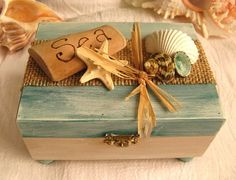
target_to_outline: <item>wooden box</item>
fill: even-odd
[[[225,120],[222,114],[217,94],[216,85],[212,79],[208,80],[204,80],[204,73],[196,76],[203,77],[199,83],[182,83],[162,85],[159,86],[178,99],[182,105],[182,109],[175,113],[167,112],[151,94],[152,104],[157,115],[158,122],[157,127],[153,130],[151,138],[141,138],[137,144],[132,144],[128,147],[120,147],[108,145],[104,143],[104,137],[106,133],[112,133],[124,135],[137,134],[137,115],[138,97],[125,101],[124,98],[134,89],[135,85],[124,86],[120,85],[116,85],[114,91],[109,91],[102,86],[69,86],[65,86],[66,80],[57,83],[50,82],[46,77],[43,72],[38,69],[34,73],[45,76],[44,83],[40,84],[37,80],[32,80],[31,76],[27,76],[24,81],[30,81],[23,86],[17,119],[17,124],[27,148],[33,159],[38,160],[95,160],[118,159],[139,159],[162,158],[191,158],[202,155],[216,135]],[[55,38],[62,35],[74,32],[82,31],[96,27],[105,24],[109,24],[119,29],[129,40],[132,27],[132,23],[89,23],[85,24],[73,23],[46,23],[40,25],[36,37],[38,40]],[[155,30],[162,29],[179,29],[186,33],[196,40],[195,32],[191,24],[141,23],[142,35],[145,36]],[[200,54],[200,60],[206,58],[203,49],[199,47],[202,52]],[[35,65],[31,59],[28,64],[27,69]],[[210,71],[208,64],[201,68]],[[193,71],[197,70],[194,66]]]

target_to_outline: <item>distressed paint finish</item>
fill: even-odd
[[[130,38],[131,30],[132,32],[133,23],[124,22],[120,23],[114,22],[87,23],[71,22],[50,23],[46,22],[48,23],[42,23],[40,24],[36,35],[36,39],[40,40],[51,39],[59,37],[67,34],[85,31],[91,29],[104,25],[110,25],[116,28],[122,32],[126,38]],[[180,30],[186,33],[194,39],[192,40],[196,40],[197,38],[193,25],[190,23],[161,23],[157,22],[159,23],[140,23],[142,31],[142,36],[144,37],[149,34],[156,30],[167,29],[175,29]],[[56,31],[52,31],[52,29],[56,29]]]
[[[135,86],[116,86],[113,91],[108,91],[102,86],[82,86],[80,87],[24,87],[18,114],[18,125],[24,137],[64,137],[69,138],[103,137],[105,133],[112,132],[122,134],[127,134],[136,133],[137,128],[136,113],[137,115],[138,98],[133,98],[126,102],[124,99]],[[176,113],[169,112],[163,108],[153,95],[151,95],[152,104],[155,110],[158,120],[157,126],[153,131],[152,136],[191,136],[214,135],[220,128],[224,120],[219,106],[218,97],[215,86],[211,84],[205,85],[165,85],[159,86],[177,98],[182,103],[182,109]]]
[[[82,87],[24,87],[18,114],[18,125],[23,136],[28,137],[76,138],[94,138],[101,137],[110,132],[121,134],[127,134],[136,133],[137,127],[136,115],[137,116],[138,97],[134,97],[127,102],[123,100],[131,91],[135,87],[131,86],[116,86],[113,91],[108,91],[102,86],[98,86],[88,87],[84,86]],[[182,104],[183,108],[178,113],[171,113],[165,110],[158,102],[153,95],[151,95],[152,103],[158,118],[158,122],[157,126],[153,131],[152,136],[192,136],[215,135],[224,121],[219,105],[217,92],[214,84],[203,84],[201,85],[166,85],[160,86],[165,90],[176,97]],[[86,30],[106,24],[112,25],[121,31],[129,39],[133,23],[76,23],[41,23],[36,36],[37,39],[52,39],[67,34]],[[196,35],[192,25],[177,23],[141,23],[143,37],[155,30],[164,29],[179,29],[196,39]],[[56,31],[51,31],[51,29],[56,29]]]

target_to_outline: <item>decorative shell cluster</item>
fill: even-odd
[[[145,71],[151,75],[151,76],[155,76],[164,81],[168,81],[172,80],[175,75],[175,70],[180,76],[185,77],[189,75],[191,70],[191,64],[194,64],[197,60],[199,56],[198,50],[194,42],[191,37],[179,30],[175,30],[169,29],[171,30],[164,30],[156,31],[146,37],[145,42],[145,47],[147,52],[152,54],[150,58],[144,63]]]
[[[0,45],[6,47],[11,51],[16,51],[26,46],[29,42],[32,36],[33,36],[37,29],[39,22],[46,21],[59,21],[62,19],[55,14],[51,9],[42,3],[38,2],[34,0],[3,0],[3,6],[2,11],[0,17]]]
[[[173,56],[175,52],[181,51],[185,52],[189,57],[191,61],[191,64],[194,64],[197,60],[199,55],[198,50],[194,42],[191,38],[191,37],[181,31],[177,30],[169,29],[171,30],[162,30],[153,32],[152,34],[146,37],[145,45],[147,53],[153,53],[151,54],[157,53],[161,53],[163,52],[169,55],[169,56]]]

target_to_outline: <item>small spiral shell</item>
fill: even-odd
[[[156,60],[157,59],[151,58],[147,60],[144,64],[145,71],[150,75],[153,76],[155,76],[158,71],[158,64]]]
[[[155,76],[164,81],[167,82],[173,79],[175,75],[175,65],[170,56],[164,53],[159,53],[161,54],[153,54],[150,59],[147,60],[144,64],[145,71],[150,75],[153,76]]]

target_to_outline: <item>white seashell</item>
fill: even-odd
[[[23,48],[29,43],[31,38],[36,31],[39,23],[43,21],[60,21],[61,19],[49,8],[45,5],[41,3],[34,0],[4,0],[3,3],[3,7],[2,12],[0,18],[0,45],[7,47],[11,51],[15,51]]]
[[[145,2],[142,5],[143,8],[150,8],[154,10],[157,14],[162,15],[163,15],[164,19],[172,19],[176,16],[178,16],[183,15],[185,10],[185,6],[183,4],[180,0],[159,0],[161,1],[155,0],[157,1]]]
[[[173,19],[178,16],[183,16],[190,19],[197,29],[202,32],[203,36],[207,38],[208,38],[209,34],[206,28],[206,26],[204,20],[203,14],[201,13],[188,8],[188,7],[184,5],[184,3],[180,0],[163,0],[157,1],[158,0],[154,1],[146,2],[142,3],[142,8],[150,8],[158,14],[163,16],[164,19]]]
[[[181,31],[177,30],[169,29],[171,30],[162,30],[153,32],[152,34],[146,37],[145,41],[145,45],[146,51],[153,54],[154,53],[165,53],[171,56],[173,56],[175,52],[181,51],[185,52],[190,59],[192,65],[193,64],[197,61],[199,55],[198,50],[194,42],[191,38],[191,37]]]
[[[203,13],[199,12],[193,10],[188,8],[181,0],[150,0],[142,2],[143,1],[135,0],[126,0],[126,2],[128,1],[130,5],[136,6],[133,4],[137,4],[141,7],[145,9],[147,9],[145,8],[151,9],[159,15],[163,16],[164,19],[173,19],[178,16],[183,16],[190,19],[197,29],[202,32],[203,36],[207,38],[208,38],[209,34],[204,20]]]
[[[144,2],[148,0],[124,0],[126,3],[135,7],[141,7],[141,6],[143,3]]]
[[[178,16],[182,16],[187,18],[191,20],[197,30],[201,32],[204,37],[207,38],[211,36],[215,36],[226,37],[236,31],[236,22],[235,24],[236,17],[235,13],[236,11],[236,7],[235,3],[228,1],[224,0],[216,0],[212,1],[208,0],[203,2],[194,0],[149,0],[145,1],[139,0],[124,0],[133,6],[138,7],[147,8],[151,9],[159,15],[163,16],[164,19],[173,19]]]

